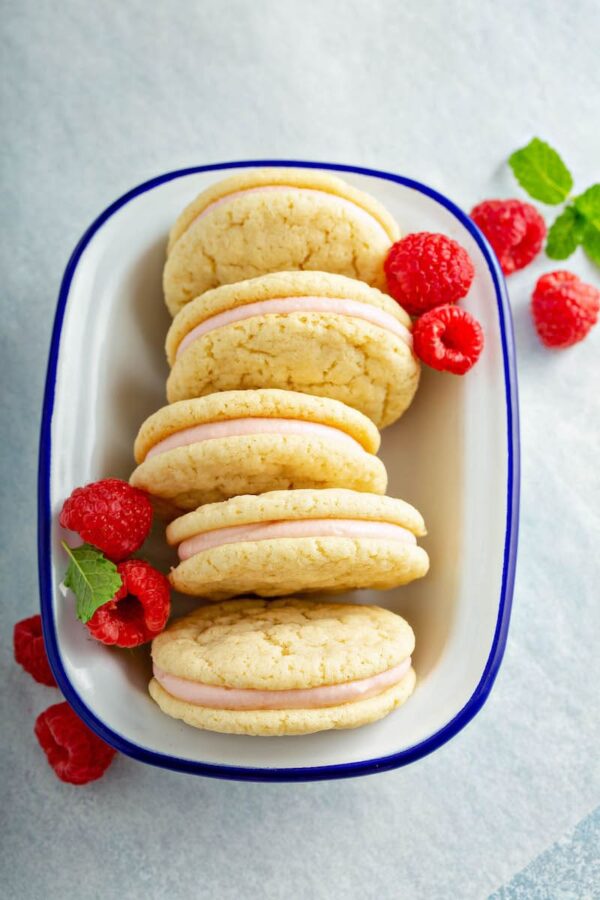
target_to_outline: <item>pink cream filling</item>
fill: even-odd
[[[401,541],[416,544],[415,534],[400,526],[386,522],[348,519],[314,519],[277,521],[228,527],[200,533],[182,542],[177,549],[180,560],[184,561],[197,554],[225,544],[248,541],[258,541],[285,538],[324,537],[329,536],[365,539],[369,538]]]
[[[329,192],[308,188],[299,188],[292,185],[271,185],[237,191],[216,200],[210,204],[191,222],[189,227],[212,211],[216,208],[232,200],[244,195],[274,191],[293,190],[301,194],[326,196],[334,199],[343,207],[350,208],[354,214],[370,225],[376,225],[387,241],[391,243],[391,238],[379,220],[362,207],[350,200]]]
[[[389,313],[377,307],[351,299],[306,296],[302,297],[277,298],[251,303],[222,312],[208,318],[191,330],[182,340],[177,348],[176,357],[179,357],[192,342],[211,331],[253,317],[274,314],[287,314],[297,312],[308,312],[327,313],[361,319],[391,332],[412,348],[412,336],[409,330]]]
[[[260,434],[295,435],[320,437],[341,444],[355,451],[359,450],[365,452],[361,444],[348,434],[332,426],[304,421],[281,418],[244,417],[237,419],[206,423],[184,429],[171,435],[154,445],[147,453],[146,459],[179,447],[214,439],[238,436]]]
[[[259,690],[230,688],[204,684],[168,674],[154,664],[153,673],[155,678],[167,692],[177,699],[200,706],[219,709],[251,710],[284,709],[308,709],[334,706],[367,699],[381,693],[386,689],[398,683],[407,673],[411,664],[411,657],[399,664],[384,672],[368,678],[337,684],[304,689],[282,690]]]

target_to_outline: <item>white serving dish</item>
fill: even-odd
[[[459,731],[478,711],[488,695],[500,665],[508,629],[517,544],[519,465],[517,392],[511,319],[502,274],[489,245],[468,217],[444,197],[425,186],[396,175],[347,166],[276,161],[252,161],[175,171],[139,186],[115,202],[86,231],[67,266],[60,293],[48,367],[40,447],[39,490],[39,569],[44,633],[52,667],[66,698],[90,727],[125,754],[162,767],[219,777],[272,781],[346,777],[401,766],[431,752]],[[476,278],[464,306],[476,315],[485,330],[486,347],[477,367],[464,379],[426,371],[414,404],[401,421],[384,432],[382,454],[390,475],[389,493],[407,499],[423,512],[430,534],[423,542],[432,559],[428,577],[396,591],[355,594],[363,601],[382,604],[405,615],[416,631],[418,687],[407,705],[380,722],[361,729],[285,738],[230,736],[197,731],[163,715],[146,693],[150,658],[146,647],[134,652],[114,651],[94,642],[73,615],[73,600],[58,589],[66,566],[57,518],[62,502],[74,487],[109,475],[127,477],[133,465],[131,446],[140,422],[163,403],[167,369],[162,344],[170,320],[161,297],[161,276],[167,231],[181,209],[203,188],[234,169],[262,165],[289,165],[339,171],[348,181],[378,197],[398,219],[404,231],[441,231],[462,242],[476,265]],[[156,534],[151,558],[167,567],[171,557]],[[175,611],[190,607],[189,601],[178,600]]]

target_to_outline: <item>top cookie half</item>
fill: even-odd
[[[400,235],[396,221],[378,201],[335,176],[312,170],[276,168],[245,171],[217,183],[199,195],[181,214],[171,230],[163,281],[166,305],[173,315],[198,295],[212,288],[277,271],[312,270],[342,274],[381,288],[385,285],[383,263],[390,246]]]

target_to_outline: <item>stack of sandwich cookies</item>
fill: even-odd
[[[164,512],[174,514],[242,494],[257,494],[282,489],[343,487],[380,494],[386,491],[387,477],[384,465],[376,456],[380,441],[379,433],[370,420],[354,409],[334,400],[288,391],[267,389],[215,393],[201,398],[176,402],[154,413],[141,427],[134,446],[137,467],[130,479],[133,485],[148,492]]]
[[[310,270],[340,273],[380,287],[385,285],[383,262],[391,244],[400,237],[397,223],[378,201],[335,176],[310,170],[276,168],[241,172],[214,185],[199,195],[181,214],[171,231],[163,280],[166,304],[173,315],[195,297],[212,288],[277,271]]]
[[[411,627],[399,616],[380,607],[290,599],[269,602],[246,599],[202,607],[170,627],[153,641],[152,650],[154,676],[148,689],[163,712],[194,727],[227,733],[274,736],[306,734],[323,730],[353,728],[379,720],[406,701],[415,687],[415,674],[410,662],[415,640]]]
[[[409,315],[385,292],[384,260],[399,235],[398,225],[378,201],[334,176],[311,170],[266,169],[242,172],[207,189],[184,210],[171,230],[163,279],[166,303],[174,318],[165,342],[170,368],[166,406],[143,422],[135,443],[136,468],[130,482],[148,493],[168,519],[167,538],[180,558],[168,577],[176,590],[211,602],[168,628],[152,642],[153,674],[149,692],[163,712],[192,726],[220,732],[254,735],[306,734],[328,729],[352,728],[378,720],[405,702],[415,687],[413,630],[400,616],[378,607],[328,602],[317,595],[366,588],[389,589],[426,575],[430,560],[416,539],[426,533],[421,513],[402,500],[386,497],[387,473],[376,455],[380,441],[378,430],[398,420],[411,403],[419,383],[420,365],[412,350],[412,324]],[[270,599],[301,593],[313,598]]]
[[[171,522],[167,529],[167,541],[177,546],[180,562],[169,575],[173,588],[183,593],[215,601],[244,594],[272,597],[295,593],[344,591],[367,588],[388,589],[402,585],[425,575],[429,566],[428,554],[417,543],[417,537],[426,534],[423,519],[416,509],[399,499],[342,489],[274,491],[257,496],[238,496],[224,502],[206,505]]]
[[[412,351],[411,319],[395,301],[375,288],[351,278],[319,272],[281,272],[211,290],[187,304],[175,318],[167,335],[166,350],[171,370],[167,384],[167,399],[172,402],[227,390],[269,388],[289,389],[336,399],[363,412],[381,429],[399,418],[412,401],[419,382],[420,366]]]

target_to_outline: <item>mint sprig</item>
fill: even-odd
[[[595,184],[573,199],[561,212],[548,231],[546,253],[550,258],[558,260],[567,259],[580,244],[590,259],[600,267],[600,184]],[[531,197],[546,204],[557,205],[568,200],[573,184],[572,175],[558,153],[548,143],[534,137],[526,146],[514,152],[508,160],[518,182]]]
[[[509,163],[517,180],[530,196],[544,203],[554,205],[565,201],[573,186],[573,180],[571,174],[557,152],[548,144],[538,138],[533,138],[530,143],[523,148],[514,152],[509,159]]]
[[[89,544],[85,544],[77,548],[70,548],[63,540],[62,545],[71,560],[64,578],[64,585],[73,591],[77,599],[76,610],[77,618],[84,623],[88,622],[98,608],[111,600],[122,585],[122,581],[115,565],[103,555],[101,551]]]
[[[594,184],[583,193],[574,198],[574,205],[577,210],[588,222],[593,223],[598,230],[600,230],[600,184]]]
[[[600,231],[596,228],[592,226],[588,226],[585,231],[582,242],[583,248],[588,256],[596,265],[600,266]]]
[[[546,252],[549,257],[556,260],[562,260],[568,258],[582,241],[586,221],[578,213],[574,206],[567,206],[555,221],[548,232],[546,247]]]
[[[583,231],[581,238],[581,242],[586,253],[596,264],[600,266],[600,184],[595,184],[574,199],[574,205],[577,212],[584,220]]]

